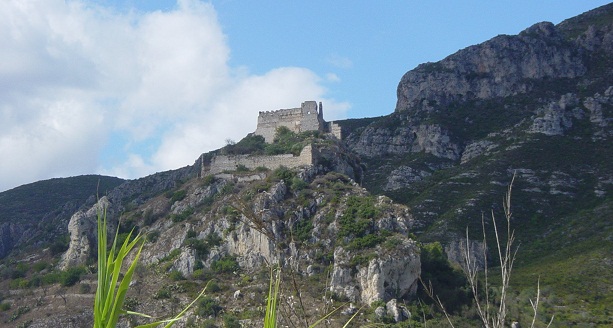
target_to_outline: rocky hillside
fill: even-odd
[[[556,315],[553,327],[610,327],[613,322],[613,219],[613,3],[555,25],[543,21],[514,36],[504,35],[462,50],[438,62],[422,64],[405,74],[398,85],[398,103],[392,114],[384,117],[341,121],[346,137],[342,142],[324,134],[287,135],[272,146],[275,154],[297,152],[307,143],[318,153],[315,164],[297,169],[237,168],[211,176],[205,172],[216,154],[266,154],[269,147],[250,135],[238,143],[200,156],[194,165],[130,181],[109,180],[109,190],[100,200],[80,198],[66,188],[71,204],[63,197],[37,212],[24,212],[31,202],[12,191],[0,194],[0,205],[10,210],[12,216],[1,216],[4,256],[0,265],[0,321],[6,325],[38,327],[67,325],[90,326],[95,280],[96,215],[106,207],[112,235],[117,228],[122,241],[133,228],[147,237],[142,256],[126,307],[160,316],[177,312],[210,280],[210,291],[181,325],[187,327],[260,326],[271,266],[284,267],[281,322],[291,327],[313,322],[338,305],[342,308],[328,323],[340,327],[359,306],[365,306],[355,324],[377,323],[422,327],[424,315],[436,327],[438,315],[431,313],[417,277],[432,281],[460,326],[475,326],[474,314],[462,275],[454,264],[460,262],[461,241],[468,227],[474,249],[484,246],[480,242],[482,213],[502,216],[501,199],[513,175],[513,222],[520,245],[514,276],[508,314],[528,326],[529,300],[540,275],[543,313]],[[59,253],[42,241],[29,248],[14,240],[41,240],[46,222],[70,237]],[[127,327],[139,320],[132,318],[121,323]],[[495,266],[495,254],[490,255],[490,264]]]
[[[569,325],[584,311],[591,313],[593,322],[611,322],[611,314],[600,310],[603,304],[611,304],[613,229],[610,212],[613,196],[613,3],[555,25],[545,22],[536,24],[515,36],[501,35],[481,44],[466,48],[438,62],[422,64],[405,74],[399,83],[397,106],[393,114],[377,119],[347,121],[344,125],[352,131],[346,140],[348,147],[361,156],[366,168],[363,186],[375,194],[384,194],[410,207],[416,221],[416,233],[421,241],[442,241],[446,246],[453,261],[453,248],[468,226],[472,235],[479,239],[482,213],[491,209],[501,216],[501,196],[514,173],[517,177],[513,195],[514,222],[521,244],[519,278],[540,275],[560,300],[555,305],[562,309],[558,318]],[[580,270],[573,268],[577,262],[586,265]],[[571,301],[582,294],[584,303]],[[518,284],[528,285],[518,279]]]
[[[4,258],[15,248],[31,247],[35,250],[52,246],[57,253],[64,251],[67,246],[67,224],[71,215],[81,207],[93,204],[95,200],[96,192],[102,196],[125,181],[123,179],[94,175],[66,178],[61,178],[42,181],[25,185],[0,193],[0,259]]]
[[[87,275],[95,261],[97,213],[104,207],[112,225],[110,233],[117,228],[122,241],[133,228],[146,236],[147,241],[130,299],[135,310],[161,315],[168,314],[169,304],[184,304],[213,277],[215,286],[207,299],[210,306],[199,304],[190,322],[199,325],[215,320],[220,311],[256,325],[262,319],[270,267],[279,264],[293,285],[284,287],[290,312],[282,316],[283,322],[317,319],[326,312],[346,302],[361,304],[381,303],[383,311],[400,319],[408,317],[408,310],[400,302],[413,298],[417,289],[421,267],[419,245],[409,236],[414,220],[406,206],[395,204],[386,196],[374,196],[354,182],[362,180],[359,158],[351,154],[341,142],[329,136],[304,136],[306,140],[318,153],[315,165],[293,170],[282,167],[273,171],[263,168],[249,170],[241,167],[215,176],[198,174],[206,171],[207,159],[213,154],[205,154],[192,166],[124,183],[90,206],[84,207],[72,215],[68,227],[70,238],[69,248],[53,268],[49,262],[41,271],[23,263],[21,273],[4,266],[5,275],[14,276],[8,287],[17,288],[19,300],[7,295],[7,301],[23,304],[35,302],[40,305],[17,317],[16,321],[28,322],[32,327],[61,324],[72,321],[84,325],[91,324],[90,311],[93,293],[91,276]],[[65,283],[63,275],[73,271],[79,267],[80,285]],[[47,297],[47,283],[59,269],[58,288],[52,290],[54,297]],[[59,309],[61,316],[40,319],[40,314]],[[37,257],[29,263],[39,263],[50,259]],[[300,293],[300,309],[294,295]],[[55,295],[66,300],[62,306]],[[30,289],[30,294],[20,293]]]

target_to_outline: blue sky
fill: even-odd
[[[556,23],[607,3],[603,1],[253,1],[222,0],[209,2],[194,0],[169,1],[48,0],[7,0],[0,3],[0,127],[0,191],[43,179],[93,173],[132,178],[192,164],[199,154],[223,146],[227,139],[238,140],[254,130],[258,111],[299,106],[303,100],[323,101],[327,120],[387,115],[395,109],[397,83],[403,74],[423,62],[437,61],[465,47],[485,41],[499,34],[515,34],[537,22],[548,21]]]

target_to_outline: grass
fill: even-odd
[[[124,305],[132,277],[136,269],[144,242],[140,234],[131,239],[132,231],[121,245],[117,245],[118,233],[116,232],[111,248],[107,249],[107,228],[106,211],[102,210],[98,215],[98,269],[97,273],[98,283],[94,304],[94,328],[113,328],[117,326],[120,316],[125,314],[136,315],[152,319],[149,315],[126,310]],[[156,327],[163,324],[168,328],[181,319],[192,306],[205,292],[206,286],[197,297],[175,317],[163,320],[159,320],[136,327],[143,328]],[[129,266],[126,271],[122,273],[122,268],[127,257],[134,249],[135,253],[133,261],[125,263]]]

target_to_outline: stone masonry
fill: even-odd
[[[274,111],[259,111],[257,127],[254,134],[263,136],[268,143],[273,141],[277,128],[282,126],[286,127],[292,131],[298,133],[308,131],[316,131],[325,132],[326,123],[323,118],[323,109],[320,101],[318,108],[316,101],[306,101],[302,103],[300,108],[282,109]]]
[[[314,163],[315,154],[311,145],[306,145],[301,152],[299,156],[295,156],[291,154],[285,154],[269,156],[243,155],[221,155],[215,156],[212,160],[209,168],[203,167],[202,177],[208,174],[212,174],[214,175],[222,173],[225,171],[233,171],[237,170],[238,166],[242,165],[251,170],[261,167],[265,167],[271,170],[273,170],[281,166],[292,168],[310,165]]]
[[[282,109],[274,111],[269,111],[259,112],[257,128],[253,134],[263,136],[267,143],[273,142],[277,128],[283,126],[297,133],[308,131],[319,131],[325,133],[330,133],[340,139],[342,138],[341,126],[333,122],[326,122],[323,118],[323,110],[321,102],[318,105],[316,101],[306,101],[302,103],[300,108]],[[315,162],[315,157],[314,151],[311,145],[307,145],[301,152],[299,156],[288,154],[269,156],[245,155],[217,155],[211,161],[210,165],[203,164],[201,172],[201,177],[209,174],[218,175],[226,171],[235,171],[239,165],[252,170],[262,166],[272,170],[282,166],[293,168],[302,166],[311,165]]]

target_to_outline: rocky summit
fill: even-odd
[[[422,64],[405,74],[398,84],[396,109],[383,117],[324,122],[322,105],[308,100],[299,108],[261,113],[262,127],[235,144],[198,156],[194,165],[129,181],[109,177],[89,176],[42,181],[0,193],[0,319],[2,325],[28,327],[91,326],[96,279],[97,218],[105,210],[111,235],[126,241],[131,230],[144,236],[145,244],[126,300],[125,309],[169,318],[191,301],[205,285],[208,291],[177,325],[181,327],[261,327],[272,269],[279,267],[282,273],[279,319],[284,326],[306,326],[324,317],[328,326],[341,327],[355,313],[354,325],[379,324],[400,327],[447,326],[419,279],[432,287],[460,328],[479,325],[462,270],[466,248],[471,250],[472,261],[490,273],[498,266],[490,216],[502,223],[502,200],[513,177],[511,222],[519,248],[511,282],[508,316],[526,326],[532,322],[530,300],[540,279],[541,305],[538,324],[555,314],[554,327],[610,327],[613,322],[613,147],[613,3],[556,24],[540,22],[513,36],[503,35],[461,50],[438,62]],[[143,317],[124,316],[120,326],[129,327],[147,322]],[[294,121],[308,118],[310,124],[295,125]]]

